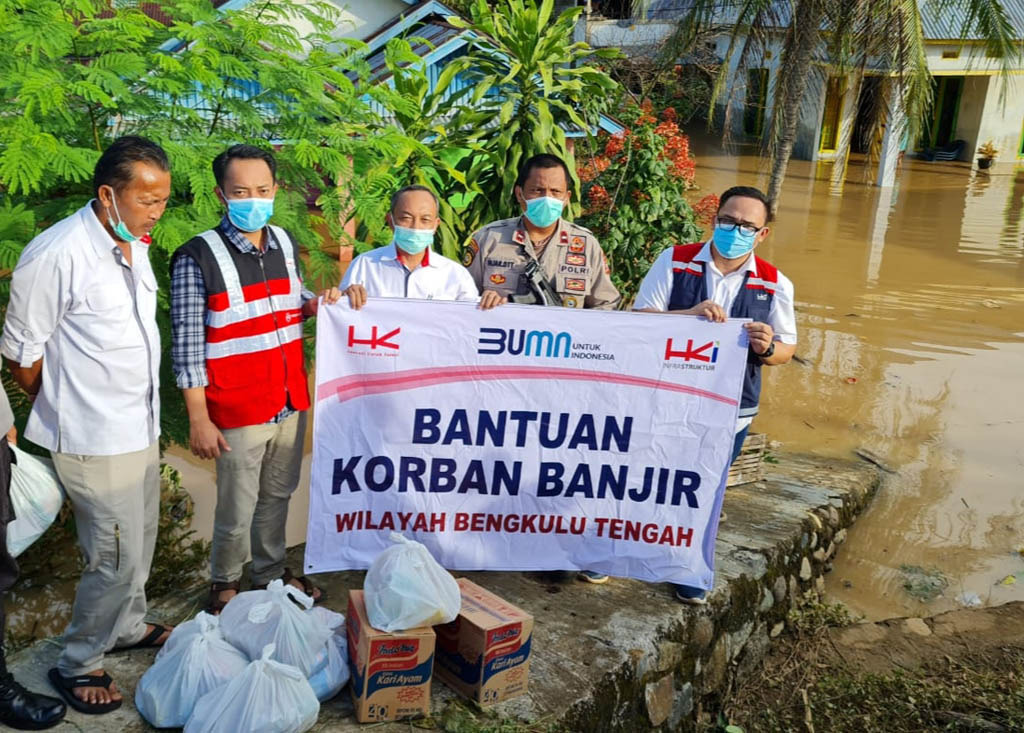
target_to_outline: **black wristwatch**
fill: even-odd
[[[764,359],[770,358],[774,354],[775,348],[775,343],[773,340],[768,349],[764,352],[759,354],[755,353],[759,358]]]

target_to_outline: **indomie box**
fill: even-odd
[[[532,616],[465,578],[457,580],[461,591],[461,610],[454,622],[434,627],[437,634],[437,675],[455,690],[483,704],[494,704],[527,692],[533,623]]]
[[[368,621],[363,591],[351,589],[346,620],[352,695],[357,719],[361,722],[387,721],[430,714],[430,686],[435,646],[435,633],[430,627],[419,627],[400,632],[389,633],[373,628]]]

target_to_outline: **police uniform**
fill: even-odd
[[[463,261],[481,292],[487,289],[494,290],[504,296],[529,294],[530,290],[523,272],[531,259],[537,259],[549,283],[561,298],[563,306],[579,308],[614,309],[620,301],[620,294],[612,281],[604,254],[594,234],[585,228],[561,219],[549,241],[538,257],[522,217],[493,222],[475,233],[463,257]]]

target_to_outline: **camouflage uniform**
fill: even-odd
[[[561,297],[563,306],[579,308],[615,309],[621,296],[609,277],[609,269],[603,252],[594,234],[585,228],[561,219],[554,233],[540,254],[539,263],[553,288]],[[538,259],[534,247],[525,228],[523,217],[492,222],[475,233],[462,261],[481,290],[491,289],[503,295],[524,295],[531,292],[522,273],[530,259]]]

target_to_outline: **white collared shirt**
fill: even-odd
[[[159,375],[161,344],[155,316],[157,284],[148,256],[148,246],[135,241],[131,246],[132,267],[123,262],[119,247],[94,214],[91,203],[39,234],[26,246],[13,273],[10,299],[0,345],[1,354],[26,368],[42,357],[42,383],[26,427],[25,438],[54,452],[90,455],[113,455],[143,450],[160,436]]]
[[[728,274],[721,273],[716,266],[710,249],[711,245],[708,241],[692,260],[705,263],[705,274],[709,299],[716,303],[728,314],[743,284],[746,272],[750,272],[752,277],[757,276],[756,260],[752,252],[743,266]],[[653,264],[642,282],[633,306],[635,310],[648,309],[667,311],[673,286],[673,247],[662,252]],[[792,282],[779,270],[775,293],[769,311],[768,322],[774,333],[773,340],[788,344],[797,344],[797,336],[794,306],[794,288]],[[751,423],[753,418],[748,417],[738,420],[737,432]]]
[[[386,246],[368,251],[356,257],[347,270],[340,287],[343,290],[352,284],[362,284],[366,290],[368,297],[387,297],[447,300],[476,300],[481,296],[470,273],[460,264],[428,249],[421,264],[412,271],[408,270],[399,259],[395,243]]]

